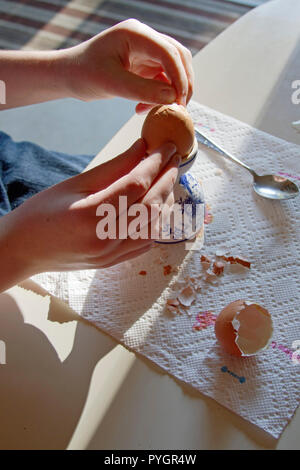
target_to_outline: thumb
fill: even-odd
[[[149,112],[149,111],[153,106],[153,104],[148,104],[141,102],[137,104],[135,110],[137,114],[141,114]],[[170,84],[170,82],[168,78],[164,72],[160,72],[154,76],[153,79],[159,81]],[[167,103],[159,103],[162,104],[169,104]]]
[[[121,68],[119,72],[119,86],[118,95],[125,98],[143,102],[143,103],[160,104],[170,104],[174,102],[177,96],[174,88],[169,84],[160,80],[144,78],[138,75]]]
[[[142,159],[145,155],[146,151],[146,145],[143,139],[140,138],[127,150],[121,154],[109,161],[99,165],[94,168],[79,175],[72,179],[79,179],[76,182],[78,191],[88,193],[97,192],[104,189],[131,171]]]

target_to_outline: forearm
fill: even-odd
[[[33,264],[30,259],[30,255],[27,249],[22,244],[22,232],[16,229],[14,221],[14,214],[13,212],[1,217],[0,220],[0,292],[1,292],[13,286],[34,274]]]
[[[63,98],[71,96],[69,85],[68,49],[56,51],[0,51],[0,80],[5,83],[5,104],[1,104],[4,100],[0,100],[0,109],[6,109]]]

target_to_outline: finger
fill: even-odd
[[[165,204],[166,204],[170,207],[174,206],[175,200],[173,189],[167,198],[165,202]]]
[[[125,26],[123,33],[126,38],[129,49],[138,57],[144,57],[148,62],[150,58],[152,63],[159,63],[169,79],[176,92],[176,96],[171,103],[175,100],[180,104],[184,104],[188,93],[188,81],[184,66],[178,49],[174,44],[167,40],[164,35],[159,33],[152,28],[135,20],[129,20]],[[131,86],[129,74],[126,81],[126,73],[131,74],[125,70],[121,60],[117,66],[124,72],[123,76],[131,91],[138,101],[142,101],[148,103],[162,103],[167,104],[171,102],[163,100],[161,94],[157,96],[153,96],[152,89],[158,91],[163,89],[159,87],[159,82],[155,83],[152,79],[150,88],[146,80],[142,86],[142,81],[139,82],[140,88],[137,87],[138,90],[144,92],[142,95],[139,93],[135,94],[135,90]],[[134,86],[134,80],[132,80],[132,86]],[[138,80],[136,80],[136,85],[138,85]],[[144,80],[140,76],[140,80]],[[167,83],[163,86],[167,87]]]
[[[139,200],[148,192],[151,186],[167,164],[176,150],[175,144],[171,142],[167,142],[156,151],[140,162],[131,172],[114,183],[104,190],[94,195],[95,199],[95,203],[110,203],[116,208],[117,216],[125,210],[120,205],[120,196],[126,196],[126,209]]]
[[[170,81],[166,75],[162,70],[161,72],[159,72],[156,76],[155,74],[154,79],[165,83],[169,83],[170,85]]]
[[[151,239],[156,239],[153,237],[152,222],[155,224],[155,220],[159,218],[160,212],[160,207],[153,206],[149,212],[147,207],[141,203],[130,206],[130,208],[121,223],[120,219],[116,219],[115,223],[112,228],[112,231],[110,235],[106,233],[107,238],[98,240],[99,238],[95,239],[89,248],[90,254],[88,257],[93,258],[97,264],[100,258],[107,257],[115,258],[117,253],[124,254],[124,251],[131,249],[136,249],[140,244],[143,245],[151,242]],[[134,207],[134,212],[129,211]]]
[[[175,154],[171,160],[159,176],[156,181],[146,195],[136,205],[132,206],[129,210],[136,207],[139,214],[139,223],[138,228],[134,222],[136,216],[136,212],[134,212],[133,217],[128,219],[128,236],[134,238],[138,238],[141,233],[144,238],[148,237],[152,237],[152,228],[151,223],[155,227],[155,222],[160,216],[163,210],[167,211],[174,203],[174,198],[173,187],[178,175],[178,167],[181,161],[181,157],[179,154]],[[140,210],[140,205],[143,208]]]
[[[146,146],[144,140],[140,138],[127,150],[123,153],[109,161],[98,166],[71,179],[72,180],[76,179],[77,189],[81,192],[94,193],[104,189],[127,174],[141,162],[142,158],[144,158],[146,150]]]
[[[161,49],[160,59],[166,75],[177,92],[177,96],[176,101],[180,104],[185,105],[189,87],[188,77],[185,68],[185,64],[182,59],[183,55],[175,40],[171,41],[167,40],[164,35],[160,35],[160,43],[163,36],[165,43],[163,49]]]
[[[143,24],[144,30],[143,35],[134,35],[134,43],[130,46],[138,55],[144,55],[147,61],[147,55],[151,55],[151,59],[155,62],[160,64],[172,86],[166,84],[163,86],[153,80],[144,78],[125,69],[121,61],[115,64],[116,69],[114,72],[114,77],[116,73],[119,78],[118,83],[116,83],[118,95],[125,97],[148,103],[159,103],[168,104],[176,101],[180,104],[185,104],[186,99],[188,92],[188,81],[186,72],[178,48],[171,42],[166,39],[162,34],[158,33],[152,29]],[[129,42],[133,40],[132,37],[128,37]]]
[[[156,105],[152,105],[143,103],[138,103],[135,108],[135,112],[138,114],[144,114],[148,113],[153,106],[155,106]]]
[[[145,196],[141,200],[142,203],[149,207],[155,204],[164,204],[167,200],[170,194],[173,190],[174,185],[178,175],[178,168],[180,164],[181,160],[181,156],[177,153],[175,153],[170,161],[153,184]]]
[[[188,92],[185,105],[188,103],[193,93],[194,83],[194,71],[192,61],[192,55],[190,51],[180,43],[170,36],[164,35],[165,38],[177,48],[180,54],[181,58],[188,80]]]
[[[162,209],[166,214],[166,209],[172,207],[174,203],[174,195],[172,187],[172,177],[176,179],[176,171],[172,176],[169,171],[178,163],[178,159],[174,157],[163,173],[162,178],[166,178],[164,185],[167,189],[161,193],[160,204],[155,203],[150,205],[146,205],[141,200],[136,206],[137,212],[131,215],[127,214],[127,233],[126,238],[119,239],[119,218],[116,223],[118,229],[115,239],[106,244],[106,247],[103,246],[103,239],[99,244],[99,250],[102,253],[101,258],[106,260],[115,258],[117,251],[119,257],[129,251],[135,250],[147,245],[151,239],[156,240],[159,235],[156,223],[160,216]],[[97,250],[95,245],[93,257],[96,264],[100,262],[100,258],[97,258]]]
[[[144,78],[156,79],[156,76],[159,76],[163,71],[161,64],[147,65],[147,61],[143,61],[143,63],[139,66],[135,66],[134,71],[136,74]],[[169,81],[165,82],[169,84]]]
[[[174,88],[173,86],[167,83],[152,79],[144,78],[136,74],[121,68],[117,71],[119,80],[118,83],[118,95],[125,98],[137,101],[142,101],[149,104],[171,104],[176,100],[178,92]]]
[[[138,114],[142,114],[147,112],[154,106],[153,104],[139,103],[138,104],[135,109],[136,113]],[[165,74],[164,72],[160,72],[154,76],[154,79],[165,83],[169,83],[169,79],[168,78]]]

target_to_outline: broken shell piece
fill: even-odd
[[[207,263],[210,264],[211,261],[210,258],[206,257],[208,256],[202,255],[201,256],[200,260],[202,264],[203,263]]]
[[[167,300],[167,304],[173,306],[179,306],[179,302],[177,298],[173,298],[175,299],[169,299]]]
[[[194,277],[185,277],[185,285],[189,285],[194,289],[196,290],[201,288],[201,286],[199,282],[200,280],[200,276],[196,278]]]
[[[212,269],[214,274],[218,276],[222,274],[224,271],[225,264],[223,262],[219,261],[215,261],[213,265],[213,269]]]
[[[213,220],[213,216],[211,212],[211,210],[208,204],[206,204],[205,208],[204,219],[204,223],[206,224],[210,224]]]
[[[251,266],[251,262],[248,261],[243,258],[239,257],[235,257],[236,263],[240,264],[245,267],[247,267],[249,270]]]
[[[172,289],[177,291],[178,290],[182,289],[185,285],[186,287],[186,283],[185,281],[181,279],[179,280],[177,279],[172,285]]]
[[[187,307],[191,305],[194,302],[195,298],[196,298],[194,289],[190,286],[188,286],[182,290],[177,297],[179,301],[182,305]]]
[[[177,314],[181,313],[180,309],[177,307],[172,305],[166,304],[166,310],[171,313],[173,314]]]
[[[181,312],[180,308],[179,307],[179,302],[177,298],[170,298],[172,299],[167,299],[166,304],[166,310],[173,314],[180,314]]]
[[[196,278],[192,283],[193,289],[196,291],[202,290],[201,289],[202,286],[201,283],[200,279],[202,278]]]
[[[222,259],[225,261],[230,263],[231,264],[239,264],[250,269],[252,263],[243,258],[238,256],[237,257],[231,256],[222,256]]]
[[[271,341],[273,330],[272,318],[269,312],[258,304],[249,302],[242,300],[238,300],[231,303],[222,310],[217,318],[215,325],[215,334],[220,344],[227,353],[237,356],[251,356],[260,352],[267,348]]]
[[[203,255],[202,254],[200,259],[202,266],[203,270],[205,270],[205,272],[208,268],[209,269],[211,261],[207,256]]]
[[[202,263],[202,267],[204,271],[207,271],[210,267],[210,263],[204,263],[206,262]]]
[[[212,271],[214,270],[208,269],[205,274],[205,280],[206,282],[210,282],[214,283],[215,282],[217,278],[215,273]]]

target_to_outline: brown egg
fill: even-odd
[[[271,316],[269,312],[258,304],[245,301],[246,300],[237,300],[229,304],[222,310],[217,318],[215,325],[215,334],[220,344],[227,353],[236,356],[251,356],[267,348],[271,340],[273,332],[273,328]]]
[[[147,152],[150,153],[161,146],[165,142],[170,141],[174,142],[177,148],[178,153],[183,157],[186,157],[191,151],[193,147],[195,138],[194,133],[194,127],[193,122],[188,112],[184,106],[175,104],[170,105],[158,105],[151,109],[144,122],[141,134],[146,142],[147,148]]]

